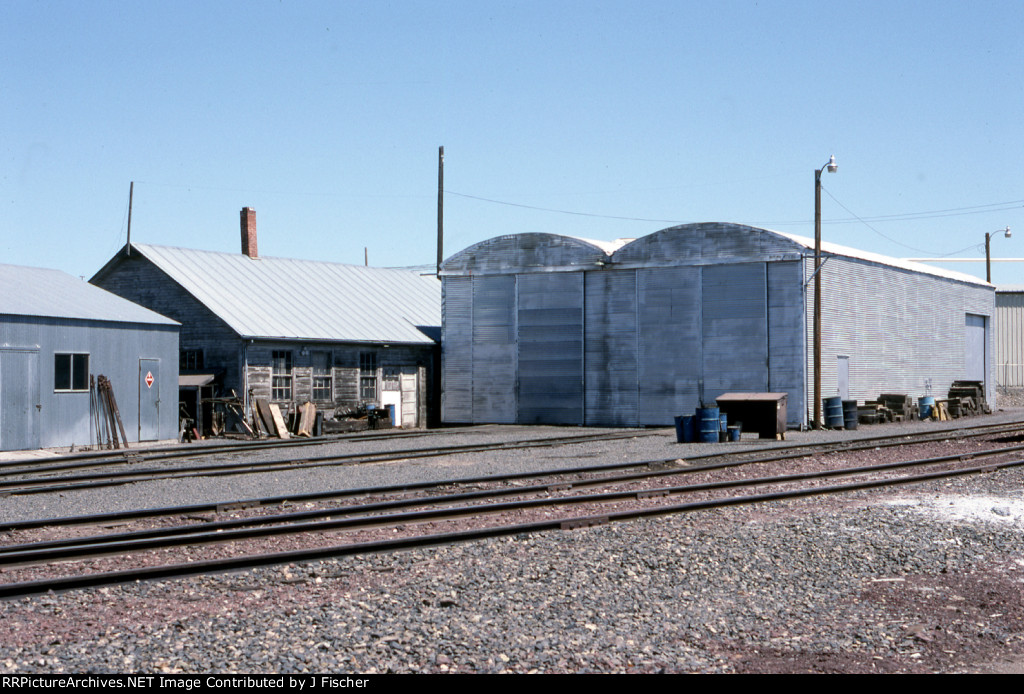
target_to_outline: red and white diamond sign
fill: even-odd
[[[151,388],[155,380],[153,376],[151,371],[146,374],[145,378],[145,382],[148,388]]]

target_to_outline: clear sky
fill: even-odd
[[[1016,0],[898,2],[673,1],[305,1],[283,0],[137,2],[4,0],[0,7],[0,142],[0,262],[56,268],[89,278],[125,243],[129,183],[134,180],[133,241],[232,252],[239,251],[239,209],[249,205],[257,210],[260,255],[362,263],[366,246],[371,265],[431,264],[436,257],[437,147],[445,146],[445,256],[499,234],[537,231],[605,239],[637,237],[680,222],[729,221],[813,236],[813,172],[835,154],[840,171],[823,175],[824,239],[896,257],[983,257],[984,234],[1011,226],[1013,238],[993,241],[993,257],[1024,257],[1024,47],[1024,3]],[[1024,264],[994,263],[995,283],[1024,283]],[[984,278],[983,263],[946,266]]]

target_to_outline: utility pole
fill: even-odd
[[[130,184],[129,204],[127,226],[127,234],[126,255],[130,256],[131,242],[131,222],[132,212],[133,192],[134,184],[133,180]]]
[[[444,162],[444,146],[439,146],[438,175],[438,191],[437,214],[437,258],[436,273],[438,278],[440,278],[440,270],[443,260],[443,210]]]
[[[813,428],[817,430],[822,428],[821,417],[821,353],[822,349],[821,304],[821,174],[826,169],[830,172],[834,172],[838,169],[833,155],[824,167],[815,170],[815,248],[814,271],[813,341]]]

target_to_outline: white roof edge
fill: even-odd
[[[927,274],[981,286],[990,287],[994,286],[972,275],[937,267],[853,248],[830,242],[822,241],[821,247],[823,252],[835,255],[845,256],[920,273]],[[788,239],[813,251],[815,244],[812,238],[771,230],[766,230]]]

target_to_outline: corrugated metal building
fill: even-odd
[[[632,241],[608,244],[549,234],[522,234],[492,238],[457,253],[443,263],[443,421],[448,422],[503,422],[625,426],[671,424],[674,417],[727,392],[787,392],[789,426],[806,426],[812,387],[813,240],[741,225],[708,222],[669,228]],[[919,395],[944,393],[953,380],[967,378],[992,382],[990,324],[994,302],[992,286],[972,277],[824,243],[822,393],[864,400],[888,391]]]
[[[177,438],[178,323],[57,270],[0,265],[0,450],[18,450],[45,447],[97,444],[96,420],[89,379],[103,374],[111,381],[128,441],[164,440]]]
[[[1024,285],[1003,285],[996,288],[995,325],[996,384],[1001,388],[1019,390],[1024,388]]]
[[[242,253],[232,254],[133,243],[125,247],[90,280],[93,284],[181,321],[181,370],[192,378],[214,379],[224,395],[233,390],[247,403],[249,394],[267,398],[285,408],[311,400],[328,415],[363,404],[393,405],[398,425],[425,427],[436,412],[436,388],[432,387],[440,333],[440,285],[435,276],[403,269],[376,268],[315,261],[265,257],[257,255],[254,212],[246,207],[241,213]]]

